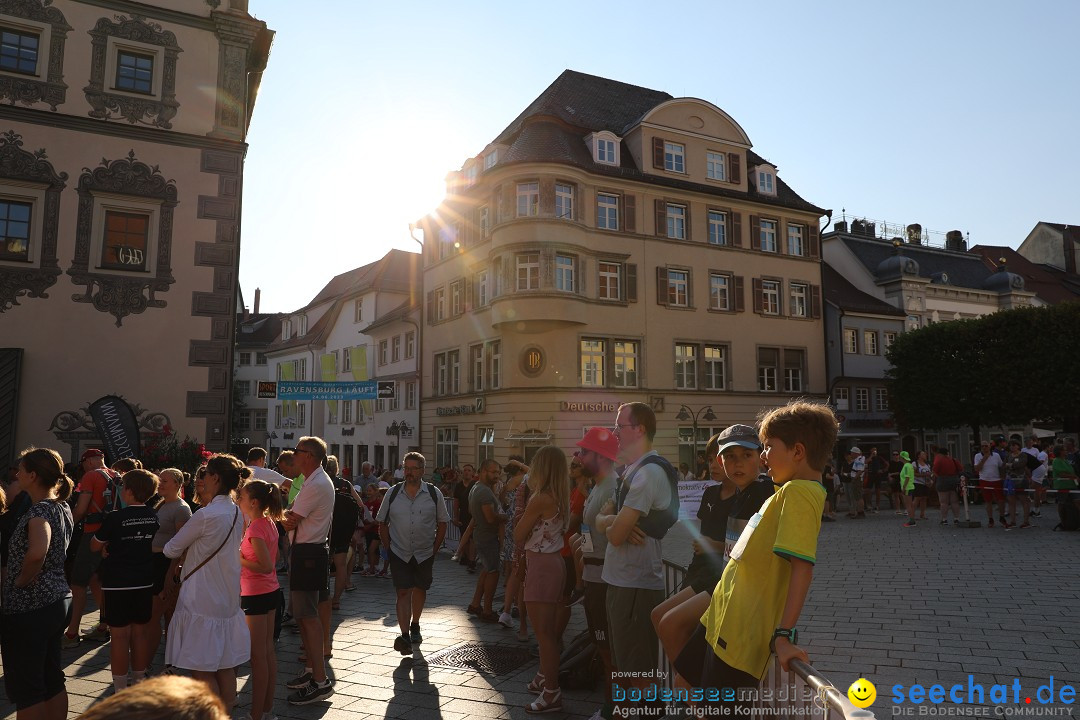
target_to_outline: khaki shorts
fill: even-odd
[[[665,599],[665,590],[657,590],[619,587],[608,585],[606,603],[608,627],[608,639],[615,667],[622,672],[640,672],[656,670],[658,658],[658,640],[651,619],[651,611]]]

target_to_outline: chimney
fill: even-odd
[[[908,244],[917,245],[921,245],[922,235],[922,226],[916,223],[914,224],[909,224],[906,229],[907,239]]]
[[[836,221],[835,228],[836,231],[842,233],[848,233],[848,223],[844,220]]]
[[[961,230],[951,230],[946,233],[946,249],[955,252],[967,252],[967,245]]]
[[[261,293],[261,288],[256,288],[254,295],[253,315],[258,316],[260,307]]]

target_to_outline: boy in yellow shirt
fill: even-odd
[[[797,646],[796,625],[811,583],[818,536],[826,493],[818,480],[836,442],[838,426],[834,413],[825,405],[802,401],[794,401],[763,415],[759,426],[763,449],[761,456],[768,465],[768,473],[777,490],[750,520],[730,552],[730,558],[703,617],[698,634],[713,652],[706,652],[701,677],[700,701],[707,705],[730,704],[746,706],[752,702],[738,688],[757,688],[766,672],[771,653],[775,652],[786,670],[791,659],[809,660],[805,651]]]

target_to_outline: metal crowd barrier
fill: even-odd
[[[455,552],[463,530],[459,528],[453,523],[454,513],[454,502],[453,498],[444,498],[445,505],[451,521],[448,525],[444,540],[444,547]]]
[[[797,660],[791,661],[789,671],[783,671],[778,658],[773,655],[766,675],[761,684],[759,694],[753,706],[762,710],[761,715],[792,717],[796,716],[818,720],[873,720],[875,716],[870,710],[860,709],[852,705],[845,692],[836,687],[810,664]],[[687,569],[676,563],[664,559],[665,589],[668,597],[679,591]],[[661,644],[659,648],[659,669],[664,671],[664,687],[675,693],[673,667]]]

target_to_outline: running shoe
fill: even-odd
[[[313,680],[297,690],[297,692],[289,695],[287,699],[290,705],[304,705],[320,701],[328,698],[334,694],[334,690],[331,681],[328,679],[322,683],[318,683]]]

